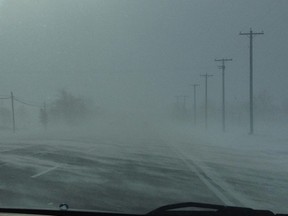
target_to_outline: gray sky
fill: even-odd
[[[274,98],[277,104],[287,99],[288,91],[287,85],[288,77],[287,69],[288,43],[288,0],[240,0],[83,0],[8,0],[4,1],[0,15],[0,85],[1,95],[5,95],[12,91],[21,98],[41,103],[54,97],[59,89],[64,88],[78,95],[92,96],[96,103],[103,107],[114,106],[124,109],[128,106],[139,110],[143,107],[159,107],[174,103],[175,95],[186,94],[192,96],[192,88],[189,84],[200,83],[199,100],[203,100],[204,90],[204,80],[198,75],[206,73],[215,75],[209,81],[209,98],[217,103],[221,97],[221,75],[214,58],[233,58],[233,62],[227,63],[226,77],[227,85],[227,103],[248,100],[249,56],[249,37],[239,36],[239,31],[248,32],[250,27],[257,31],[264,31],[265,35],[255,37],[254,50],[255,94],[267,90]]]

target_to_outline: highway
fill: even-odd
[[[78,137],[80,138],[66,139],[61,138],[49,139],[13,140],[0,143],[0,192],[1,196],[0,203],[2,207],[58,209],[59,204],[67,203],[71,209],[87,209],[103,211],[138,213],[145,213],[162,205],[188,201],[241,206],[249,206],[262,207],[261,202],[269,208],[274,205],[268,205],[267,199],[263,198],[263,194],[268,193],[273,194],[266,185],[264,189],[251,178],[252,172],[263,180],[263,176],[270,177],[268,170],[263,175],[263,170],[258,171],[252,170],[250,174],[248,167],[244,168],[238,165],[233,167],[233,161],[226,160],[226,165],[212,158],[220,154],[234,158],[238,155],[231,156],[230,152],[217,148],[212,149],[198,143],[169,143],[157,138],[153,139],[132,138],[124,140],[88,138]],[[244,170],[250,181],[241,176]],[[202,156],[211,155],[206,158]]]

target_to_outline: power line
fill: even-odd
[[[2,97],[4,98],[0,98],[0,99],[4,99],[2,100],[7,99],[11,99],[11,97]]]
[[[25,105],[33,107],[42,108],[42,106],[29,103],[25,102],[21,99],[14,97],[14,100]]]
[[[38,105],[34,103],[27,102],[24,100],[14,96],[13,92],[11,90],[10,96],[2,95],[1,95],[0,99],[10,99],[11,101],[12,117],[12,123],[13,133],[17,132],[16,131],[16,127],[15,112],[15,101],[19,102],[20,103],[31,107],[35,107],[40,108],[45,110],[44,111],[46,114],[46,105],[44,102],[44,108],[43,107],[43,106]]]

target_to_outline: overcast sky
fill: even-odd
[[[203,101],[204,91],[204,81],[200,74],[208,73],[214,75],[209,81],[209,98],[220,105],[221,93],[221,72],[217,67],[218,63],[214,62],[215,58],[233,58],[233,62],[227,62],[226,73],[227,104],[237,101],[248,101],[249,59],[249,39],[245,36],[239,36],[239,31],[248,32],[250,28],[257,32],[264,31],[264,35],[256,36],[254,46],[255,95],[267,90],[277,103],[287,100],[288,62],[288,1],[282,0],[133,0],[3,0],[0,16],[0,95],[7,95],[12,91],[21,98],[41,103],[55,97],[59,89],[65,89],[79,95],[86,95],[93,98],[95,102],[101,106],[118,106],[124,109],[128,106],[139,109],[145,105],[152,107],[166,106],[176,101],[175,96],[184,94],[192,96],[192,88],[189,84],[200,83],[199,100]]]

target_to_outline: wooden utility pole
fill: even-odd
[[[253,134],[254,132],[254,124],[253,107],[253,36],[259,35],[263,35],[264,34],[263,30],[262,32],[253,32],[251,28],[250,27],[250,31],[248,33],[244,33],[240,32],[239,35],[245,35],[249,37],[250,45],[250,82],[249,86],[250,106],[250,134]]]
[[[208,126],[208,78],[214,76],[212,75],[208,75],[207,73],[203,75],[200,75],[200,76],[205,78],[205,127],[207,130]]]
[[[227,59],[221,58],[223,59],[215,59],[215,61],[221,61],[222,63],[222,65],[218,68],[222,69],[222,129],[224,133],[226,130],[226,116],[225,109],[226,111],[225,102],[225,67],[226,69],[225,62],[228,61],[232,61],[232,59]]]
[[[194,111],[193,109],[194,113],[194,123],[196,126],[197,118],[197,104],[196,95],[197,97],[196,90],[197,86],[199,86],[199,84],[193,84],[192,87],[193,85],[194,93],[193,91],[194,96],[193,101],[194,99]]]
[[[15,133],[16,129],[15,122],[15,118],[14,103],[14,96],[12,91],[11,93],[11,98],[12,112],[12,119],[13,133]]]

